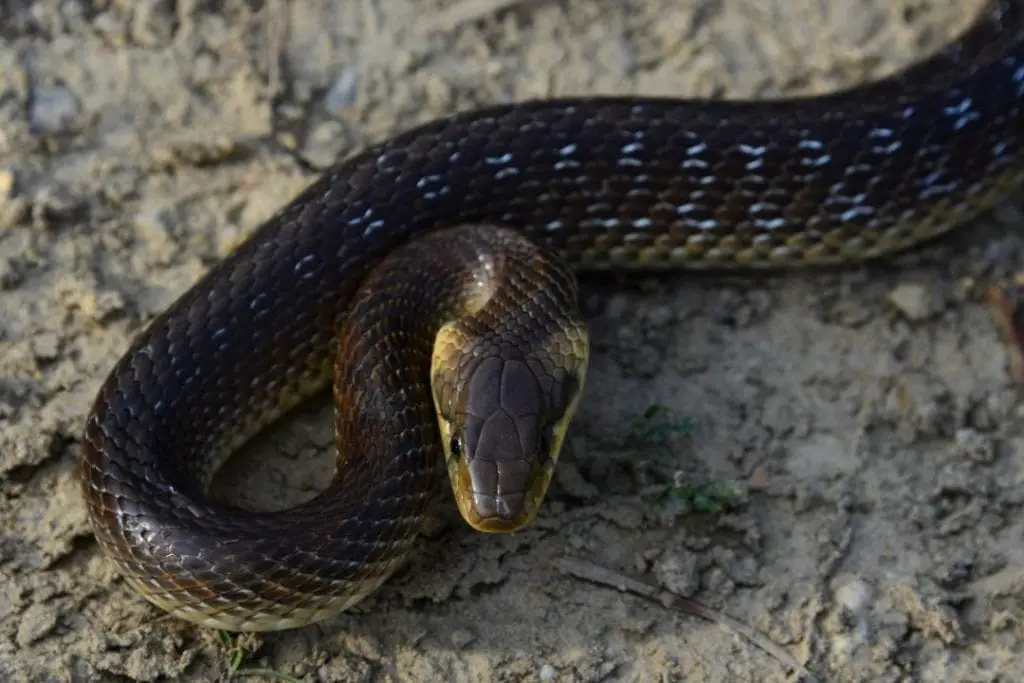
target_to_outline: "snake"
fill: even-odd
[[[97,543],[131,589],[161,609],[202,626],[235,631],[268,631],[300,627],[342,613],[374,592],[407,561],[446,479],[466,524],[485,533],[512,533],[536,519],[583,388],[590,353],[586,328],[578,309],[577,275],[589,272],[748,271],[851,264],[896,254],[946,234],[1021,189],[1024,81],[1024,1],[991,1],[955,39],[900,71],[838,91],[764,99],[735,99],[600,95],[520,101],[456,112],[412,127],[337,162],[268,219],[144,327],[102,383],[85,423],[78,476]],[[221,502],[209,482],[224,461],[293,408],[332,385],[338,458],[331,481],[312,499],[286,510],[250,511]]]

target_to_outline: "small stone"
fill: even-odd
[[[352,68],[345,68],[337,77],[331,85],[324,97],[324,109],[333,116],[338,116],[355,103],[357,85],[359,80],[357,71]]]
[[[29,211],[29,203],[25,198],[16,196],[16,178],[14,172],[9,169],[0,169],[0,230],[10,228],[24,221]]]
[[[202,84],[206,84],[216,77],[216,70],[217,62],[211,55],[203,53],[196,56],[193,60],[191,78],[193,83],[198,85]]]
[[[34,91],[29,114],[30,123],[37,132],[44,134],[56,134],[68,132],[81,114],[81,105],[76,95],[69,89],[63,86],[54,87],[39,87]]]
[[[541,668],[539,673],[539,677],[541,681],[553,681],[557,676],[557,672],[555,668],[549,664],[544,664]]]
[[[14,196],[15,174],[9,169],[0,169],[0,202],[6,202]]]
[[[348,145],[345,127],[337,121],[329,120],[315,125],[309,136],[304,153],[307,160],[315,166],[326,167],[336,162],[343,154]]]
[[[873,589],[869,584],[859,579],[855,579],[845,583],[836,590],[834,596],[839,607],[854,615],[860,614],[866,610],[873,596]]]
[[[674,594],[684,597],[688,597],[697,593],[700,587],[700,577],[697,556],[692,553],[682,553],[670,552],[662,556],[654,565],[654,574],[661,585]]]
[[[888,296],[888,300],[908,319],[914,321],[923,320],[936,314],[944,308],[945,303],[941,294],[926,285],[915,283],[904,283],[893,289]]]
[[[33,337],[31,344],[31,350],[36,360],[46,362],[55,360],[59,356],[60,339],[56,333],[50,332],[46,332]]]
[[[27,199],[23,197],[15,197],[4,202],[0,203],[0,230],[10,228],[25,222],[30,213],[30,205]]]

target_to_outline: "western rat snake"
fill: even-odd
[[[375,589],[404,558],[447,458],[460,507],[472,525],[489,530],[513,529],[535,516],[584,377],[587,338],[576,316],[572,268],[626,270],[764,267],[858,261],[901,250],[952,229],[1021,185],[1022,95],[1024,91],[1024,2],[993,2],[959,40],[935,55],[883,81],[826,96],[755,102],[694,101],[632,97],[564,99],[513,104],[454,115],[403,134],[339,164],[292,201],[152,322],[111,371],[88,418],[81,467],[83,490],[97,539],[133,587],[154,603],[186,619],[226,629],[265,630],[296,626],[337,613]],[[336,353],[339,469],[329,489],[314,500],[279,514],[255,514],[218,505],[204,495],[210,472],[229,453],[328,380]]]

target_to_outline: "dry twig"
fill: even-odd
[[[701,618],[745,638],[800,676],[801,683],[817,683],[817,679],[783,647],[744,623],[724,613],[715,610],[695,600],[683,597],[589,562],[564,557],[555,560],[554,565],[560,572],[594,583],[636,595],[663,607]]]

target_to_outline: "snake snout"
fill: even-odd
[[[524,517],[527,498],[525,491],[529,489],[530,470],[529,466],[522,467],[523,463],[511,463],[512,467],[503,467],[494,463],[477,461],[469,465],[470,477],[473,488],[472,498],[475,512],[483,522],[489,525],[507,526]]]
[[[472,494],[473,512],[486,526],[517,527],[532,517],[527,506],[536,483],[536,468],[533,461],[534,449],[530,446],[536,432],[536,416],[514,417],[505,410],[499,409],[479,422],[479,435],[471,445],[467,440],[467,461],[468,487]]]
[[[469,370],[464,388],[461,418],[456,420],[457,455],[453,457],[449,447],[449,466],[456,489],[456,497],[464,517],[478,530],[493,532],[509,532],[528,524],[536,515],[536,509],[547,488],[551,473],[546,465],[551,460],[550,445],[542,417],[545,413],[545,395],[535,375],[526,362],[516,358],[505,358],[495,355],[483,359]]]

